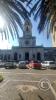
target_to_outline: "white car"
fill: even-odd
[[[56,68],[56,65],[54,61],[43,61],[41,64],[43,68],[52,68],[52,69]]]
[[[41,63],[42,67],[44,68],[48,68],[50,63],[50,61],[44,61],[42,62]]]

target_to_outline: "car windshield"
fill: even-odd
[[[49,62],[46,61],[41,62],[47,64]]]

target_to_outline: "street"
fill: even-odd
[[[2,74],[4,78],[4,81],[0,83],[0,100],[21,100],[19,95],[18,94],[16,87],[19,85],[19,86],[22,85],[32,85],[37,87],[38,91],[39,100],[56,100],[54,97],[54,96],[49,88],[45,88],[46,90],[47,91],[43,90],[44,88],[41,89],[40,87],[41,83],[40,85],[39,83],[44,81],[42,80],[50,82],[50,84],[54,83],[52,82],[56,80],[56,70],[52,70],[48,69],[46,70],[42,70],[28,69],[17,69],[19,68],[15,69],[7,69],[1,68],[0,70],[0,74]],[[41,99],[40,97],[41,95]]]

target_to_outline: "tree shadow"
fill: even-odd
[[[21,99],[21,100],[25,100],[24,99],[21,94],[20,92],[19,95]]]
[[[39,100],[45,100],[39,95],[37,96],[41,99]]]

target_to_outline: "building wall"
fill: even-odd
[[[47,60],[52,60],[56,61],[56,47],[46,47],[48,48],[44,48],[44,59]]]
[[[18,60],[25,60],[25,54],[27,52],[29,53],[29,60],[32,60],[33,59],[33,53],[35,55],[35,59],[34,60],[37,60],[37,53],[40,53],[41,54],[41,60],[43,60],[44,59],[44,49],[43,48],[35,48],[34,47],[32,48],[30,47],[29,48],[27,47],[25,48],[25,47],[24,48],[19,48],[15,50],[15,49],[13,50],[14,52],[13,53],[17,52],[18,55]],[[21,55],[21,58],[19,58],[19,55]],[[13,54],[14,55],[14,54]]]
[[[37,60],[37,55],[39,52],[41,56],[41,60],[44,60],[44,49],[42,48],[34,47],[36,48],[32,47],[33,48],[29,47],[22,47],[24,48],[20,47],[22,48],[18,47],[17,48],[15,47],[13,48],[11,49],[13,50],[8,51],[10,50],[5,50],[4,52],[4,50],[0,52],[0,55],[3,55],[3,59],[4,61],[4,56],[7,55],[7,58],[8,58],[9,53],[10,55],[10,61],[15,60],[14,57],[15,53],[17,53],[17,61],[24,60],[25,60],[25,53],[28,52],[29,54],[29,60]],[[34,57],[33,58],[33,56],[34,56]],[[7,59],[7,60],[8,60],[8,59]]]
[[[19,46],[22,47],[31,47],[36,46],[36,38],[35,37],[25,38],[21,37],[23,38],[19,38]]]

